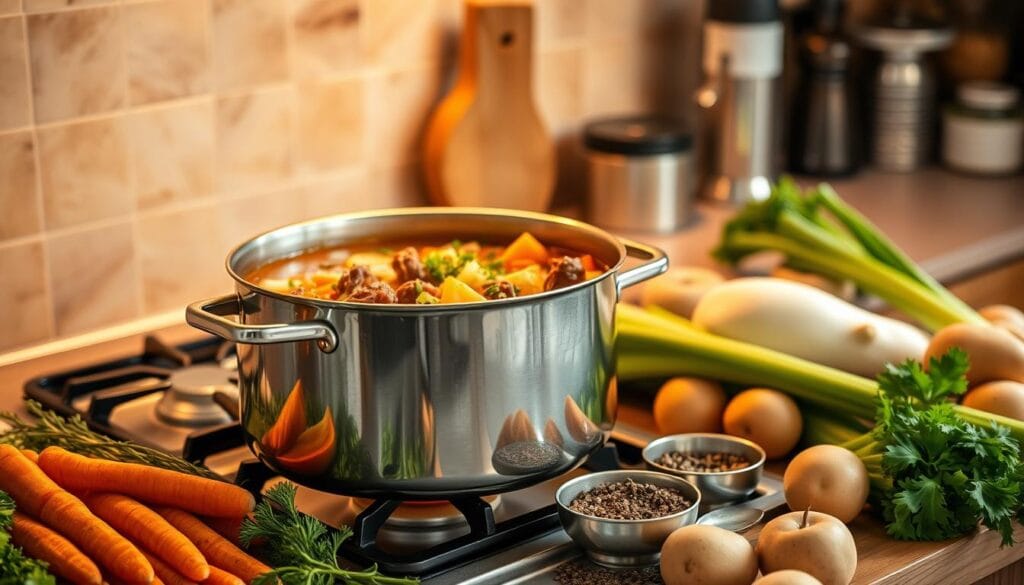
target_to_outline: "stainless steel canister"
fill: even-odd
[[[647,117],[602,119],[588,124],[584,131],[584,143],[587,149],[589,176],[588,218],[595,224],[611,229],[632,231],[663,232],[676,231],[688,223],[693,214],[694,181],[693,140],[682,124],[671,119]]]
[[[359,496],[427,499],[496,493],[530,485],[573,469],[602,444],[616,416],[614,313],[620,290],[664,272],[668,260],[658,249],[620,240],[595,227],[565,218],[517,211],[456,208],[390,210],[332,216],[280,228],[248,240],[229,254],[226,266],[236,285],[236,293],[191,304],[186,314],[189,324],[237,343],[242,431],[252,450],[277,473],[316,489]],[[322,247],[380,246],[456,239],[504,242],[527,230],[547,244],[589,253],[609,267],[603,275],[568,287],[517,298],[447,305],[380,305],[324,300],[279,293],[249,282],[246,275],[268,262]],[[627,255],[646,260],[627,269]]]

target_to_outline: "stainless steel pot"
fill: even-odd
[[[242,426],[250,447],[267,465],[288,478],[317,489],[353,495],[415,499],[503,492],[530,485],[573,469],[602,444],[615,419],[616,407],[613,311],[622,289],[665,272],[666,254],[655,248],[616,238],[595,227],[566,218],[508,210],[451,208],[389,210],[327,217],[274,230],[244,243],[228,254],[227,269],[236,282],[236,294],[196,302],[187,308],[187,321],[194,326],[237,343]],[[344,245],[392,245],[396,242],[461,240],[508,241],[528,230],[545,243],[589,253],[610,267],[604,275],[572,286],[527,297],[454,305],[374,305],[310,299],[276,293],[248,282],[244,276],[265,263],[315,248]],[[628,255],[645,260],[637,267],[623,268]]]

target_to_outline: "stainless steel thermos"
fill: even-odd
[[[697,94],[697,103],[706,112],[705,153],[708,173],[703,189],[703,196],[716,201],[733,202],[767,198],[771,183],[778,171],[779,133],[779,82],[782,72],[784,35],[777,0],[708,0],[704,29],[703,66],[706,82]]]

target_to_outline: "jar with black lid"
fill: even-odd
[[[588,220],[596,225],[615,230],[672,233],[690,222],[693,211],[694,183],[693,136],[678,120],[647,116],[604,119],[588,123],[584,130],[584,143],[587,152],[589,181]]]

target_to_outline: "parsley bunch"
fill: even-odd
[[[986,426],[974,425],[958,416],[950,399],[965,392],[968,361],[965,353],[955,348],[939,359],[932,358],[926,372],[918,362],[910,360],[898,365],[889,364],[878,379],[880,389],[876,425],[868,440],[854,440],[856,451],[868,467],[888,533],[896,538],[918,540],[938,540],[958,536],[975,529],[979,522],[1001,534],[1003,545],[1013,545],[1013,520],[1021,508],[1022,483],[1020,446],[1005,427],[992,423]]]
[[[0,585],[55,585],[55,578],[46,571],[47,564],[24,556],[21,550],[10,542],[10,536],[9,532],[12,526],[15,503],[7,493],[0,491]]]
[[[255,540],[265,540],[269,543],[267,552],[270,562],[277,568],[256,578],[253,585],[272,585],[279,581],[285,585],[330,585],[338,581],[346,585],[412,585],[419,582],[415,579],[385,577],[374,567],[364,571],[345,570],[338,565],[338,551],[343,542],[352,535],[351,529],[344,526],[334,532],[314,517],[299,513],[295,505],[296,486],[285,481],[270,488],[256,509],[252,518],[243,520],[240,535],[242,543],[247,546]]]

